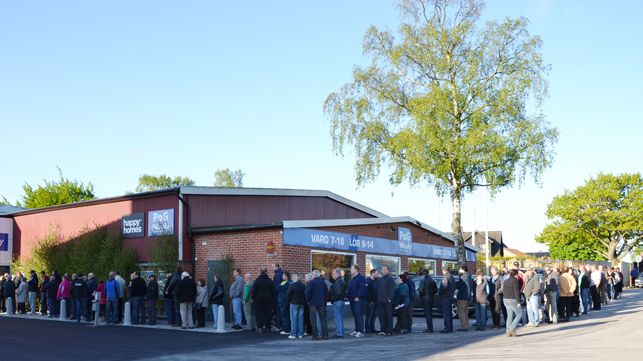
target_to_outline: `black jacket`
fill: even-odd
[[[220,305],[224,304],[224,300],[225,290],[222,282],[219,278],[217,280],[211,288],[209,294],[209,298],[212,304],[215,304]]]
[[[419,288],[419,294],[423,299],[431,301],[434,299],[437,293],[437,285],[435,281],[432,277],[427,275],[422,281]]]
[[[374,280],[367,276],[366,281],[366,297],[365,295],[366,302],[371,303],[377,302],[376,280]]]
[[[447,299],[452,300],[455,292],[455,281],[453,277],[454,276],[448,275],[447,276],[443,276],[438,292],[439,297],[442,299]]]
[[[377,298],[377,302],[392,302],[395,294],[396,285],[394,279],[389,275],[379,277],[376,283]]]
[[[289,287],[287,291],[287,299],[289,304],[302,305],[305,303],[305,285],[301,281],[297,281],[299,282],[292,283]]]
[[[30,278],[27,283],[28,285],[28,292],[38,292],[38,279],[36,275],[34,273]]]
[[[273,285],[273,281],[265,274],[261,274],[255,281],[253,284],[253,287],[251,291],[251,298],[255,301],[273,301],[275,298],[275,291]]]
[[[330,290],[329,299],[331,303],[337,302],[338,301],[345,300],[346,296],[346,289],[344,280],[342,278],[338,278],[331,286]]]
[[[175,285],[173,282],[174,278],[174,274],[165,280],[165,284],[164,288],[163,297],[166,299],[171,299],[172,297],[172,292]]]
[[[77,300],[89,297],[89,290],[86,282],[81,278],[77,278],[72,284],[72,288],[71,290],[73,298]]]
[[[503,279],[501,275],[498,275],[495,281],[493,280],[493,276],[489,279],[488,283],[487,283],[489,287],[489,293],[488,298],[490,301],[493,300],[497,302],[502,302],[502,291],[501,293],[502,285],[502,281]]]
[[[181,280],[178,284],[176,293],[180,303],[191,303],[195,301],[197,291],[196,284],[191,277],[187,276]]]
[[[10,280],[4,282],[3,286],[3,290],[5,298],[11,297],[11,298],[15,300],[15,293],[16,287],[14,282]]]
[[[45,284],[44,289],[44,290],[47,294],[47,298],[49,298],[53,300],[56,300],[57,296],[57,292],[59,287],[59,283],[55,278],[53,281],[49,281]]]
[[[144,297],[146,294],[147,290],[147,286],[145,282],[141,277],[138,277],[132,280],[131,279],[130,291],[129,289],[129,294],[131,298],[138,297]]]
[[[145,298],[145,299],[150,300],[157,300],[158,298],[158,292],[159,288],[158,284],[156,280],[152,280],[148,282],[147,287]]]
[[[87,283],[90,295],[94,293],[98,287],[98,284],[95,278],[91,278],[87,280]]]

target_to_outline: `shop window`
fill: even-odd
[[[311,270],[318,270],[323,273],[326,280],[329,280],[333,270],[338,268],[344,272],[344,279],[347,285],[350,280],[350,268],[356,262],[356,258],[355,254],[335,252],[324,252],[312,251],[312,257]]]
[[[381,268],[385,266],[388,267],[389,271],[399,274],[400,272],[400,266],[401,262],[399,257],[395,257],[374,255],[366,255],[366,273],[364,274],[369,274],[371,269],[376,269],[381,270]]]
[[[421,274],[422,270],[426,268],[429,272],[429,275],[435,275],[436,264],[436,260],[421,259],[413,258],[409,258],[409,263],[408,272],[412,274]]]
[[[459,269],[459,265],[458,262],[446,261],[442,261],[442,264],[447,266],[450,272],[453,273],[457,273]]]

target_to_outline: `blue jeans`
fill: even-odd
[[[218,320],[218,309],[220,305],[218,304],[212,304],[211,306],[213,314],[213,328],[215,329],[217,328]]]
[[[117,299],[107,299],[106,304],[105,319],[107,323],[111,323],[114,324],[118,322],[119,312],[119,300]]]
[[[280,313],[281,327],[283,331],[288,332],[290,331],[291,326],[290,322],[289,309],[289,304],[286,302],[278,304],[278,308]]]
[[[583,288],[585,289],[581,289],[581,298],[583,309],[583,314],[588,314],[588,313],[590,306],[590,289],[588,288]]]
[[[370,302],[365,306],[367,306],[365,327],[366,329],[366,333],[374,333],[375,331],[375,322],[377,314],[377,306],[376,302]]]
[[[359,332],[363,334],[364,332],[364,320],[363,309],[364,301],[360,299],[359,301],[350,301],[350,305],[353,316],[355,320],[355,332]]]
[[[303,337],[304,329],[303,315],[304,311],[304,305],[290,304],[290,326],[291,324],[290,336]]]
[[[335,332],[336,336],[344,336],[343,313],[343,309],[345,304],[346,303],[342,300],[338,301],[334,301],[332,305],[334,317],[335,322],[336,330]]]
[[[606,295],[607,299],[611,301],[613,296],[613,285],[608,283],[607,285],[606,283]]]
[[[132,323],[135,324],[141,323],[145,323],[145,311],[144,298],[139,296],[135,297],[134,297],[130,300],[132,309]],[[139,320],[139,316],[140,314],[141,318]]]
[[[527,310],[529,323],[536,325],[539,323],[539,315],[540,301],[540,297],[536,295],[530,297],[527,301]]]
[[[506,331],[508,333],[514,331],[516,327],[520,321],[521,309],[519,306],[520,305],[518,301],[514,299],[510,299],[504,298],[503,302],[507,310]]]
[[[487,305],[485,304],[475,303],[476,328],[481,329],[485,329],[487,322]]]
[[[236,297],[231,299],[231,302],[233,310],[233,325],[237,325],[240,326],[242,321],[242,300],[240,297]]]
[[[55,298],[53,298],[49,297],[51,298],[47,298],[49,314],[49,317],[59,317],[58,302]]]
[[[173,299],[171,298],[166,298],[164,299],[165,303],[165,308],[167,321],[170,325],[174,324],[175,320],[174,306]]]
[[[82,312],[82,316],[84,316],[86,320],[89,320],[87,305],[88,298],[84,297],[86,298],[82,298],[76,299],[74,301],[74,316],[79,323]]]

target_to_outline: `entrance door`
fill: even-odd
[[[228,295],[229,287],[229,281],[231,277],[228,261],[227,263],[225,260],[208,260],[208,277],[207,281],[208,289],[208,296],[214,281],[214,274],[223,282],[225,298],[224,296],[224,304],[226,311],[226,321],[230,321],[231,311],[229,304],[229,299]],[[208,316],[209,322],[214,320],[211,307],[209,307]]]

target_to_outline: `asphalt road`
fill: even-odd
[[[623,299],[587,316],[575,319],[570,323],[518,329],[519,338],[507,338],[502,330],[474,331],[444,335],[436,333],[428,335],[417,332],[411,335],[391,337],[370,336],[360,339],[352,338],[315,342],[307,338],[300,340],[289,340],[282,336],[274,334],[258,336],[247,332],[219,334],[133,327],[79,325],[69,322],[60,322],[9,317],[0,317],[0,360],[20,361],[25,360],[84,360],[173,360],[185,361],[208,360],[333,360],[378,360],[382,359],[401,360],[435,359],[498,360],[565,360],[609,358],[620,360],[640,360],[643,354],[643,290],[626,290]],[[421,331],[420,319],[415,319],[416,331]],[[437,318],[434,329],[439,330],[442,320]]]

